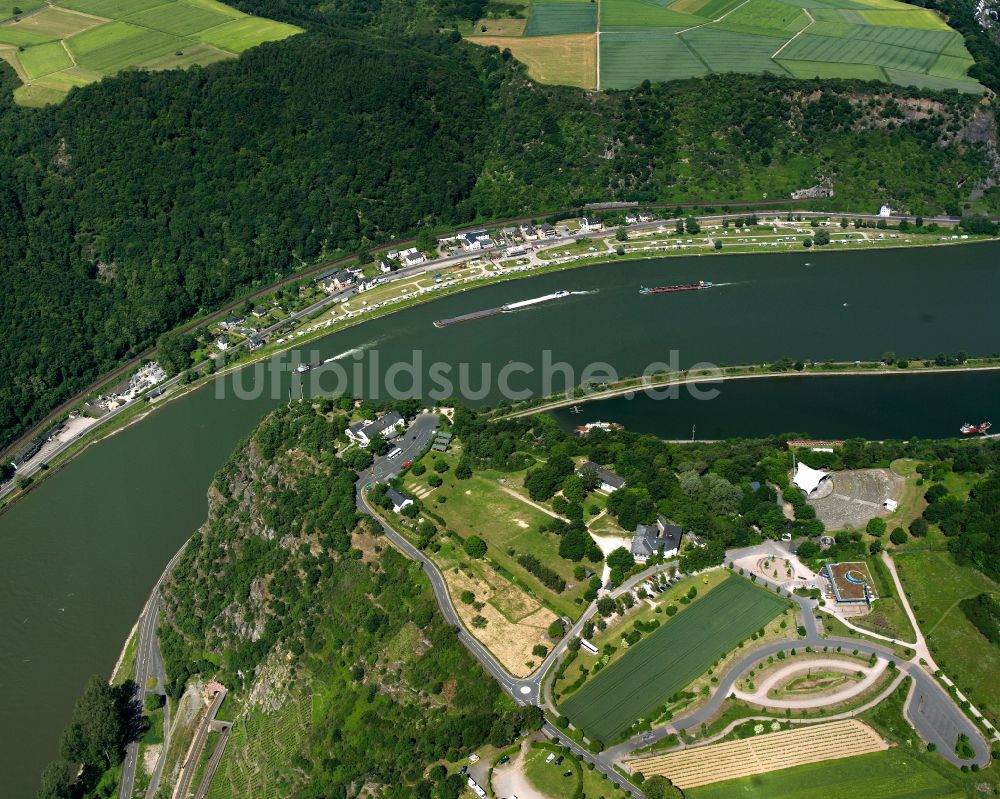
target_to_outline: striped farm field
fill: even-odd
[[[299,32],[297,27],[249,15],[215,0],[55,0],[53,5],[25,18],[0,24],[0,44],[26,48],[13,54],[24,84],[14,95],[22,104],[37,105],[60,101],[72,88],[90,83],[128,68],[166,69],[209,64],[235,56],[264,42],[280,40]]]
[[[585,57],[596,62],[598,89],[627,89],[649,81],[667,81],[727,72],[768,73],[806,78],[875,80],[982,93],[983,87],[967,74],[974,62],[960,35],[936,12],[894,0],[599,0],[530,0],[522,35],[533,39],[594,33],[594,54]],[[580,72],[554,63],[559,48],[552,48],[550,64],[536,59],[530,65],[532,74],[553,76],[541,82],[561,83],[560,74],[576,77]],[[119,0],[69,0],[73,2],[113,2]],[[514,29],[504,37],[517,37]]]
[[[889,744],[870,727],[854,718],[758,735],[753,737],[686,749],[681,751],[629,761],[625,765],[633,772],[641,772],[647,777],[655,775],[665,776],[675,785],[684,790],[723,781],[749,777],[796,766],[856,756],[886,750]]]
[[[560,706],[560,711],[590,738],[610,742],[627,732],[630,726],[709,669],[714,662],[771,621],[788,607],[787,601],[739,577],[730,576],[724,581],[627,651],[624,656],[599,672]]]
[[[533,4],[525,31],[525,36],[537,36],[560,35],[594,33],[597,28],[597,5],[587,2],[552,2],[552,0],[540,0]]]

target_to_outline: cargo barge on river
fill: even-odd
[[[547,295],[522,301],[505,304],[499,307],[477,311],[455,317],[437,320],[433,323],[435,327],[442,328],[455,324],[482,319],[552,301],[570,296],[570,291],[562,290]]]
[[[712,288],[714,284],[707,281],[698,281],[697,283],[672,285],[668,286],[654,287],[641,287],[639,293],[643,295],[661,293],[666,293],[690,291]]]

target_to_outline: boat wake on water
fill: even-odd
[[[598,289],[592,289],[594,290],[578,291],[573,291],[569,292],[570,296],[582,296],[598,294],[601,291]]]
[[[382,342],[382,338],[377,338],[368,342],[344,351],[324,360],[323,363],[330,363],[336,361],[342,360],[351,356],[360,354]]]

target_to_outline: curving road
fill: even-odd
[[[823,646],[834,648],[841,646],[845,649],[891,661],[897,658],[893,649],[877,643],[849,638],[823,637],[819,632],[815,614],[818,607],[818,601],[782,591],[782,595],[798,604],[806,636],[795,641],[774,642],[749,651],[729,668],[706,703],[689,714],[651,732],[633,738],[608,750],[607,754],[616,760],[636,748],[648,746],[674,732],[692,730],[709,721],[721,708],[732,692],[737,679],[762,659],[793,648],[802,649],[808,645],[821,652]],[[935,744],[939,754],[955,766],[976,764],[983,767],[991,760],[989,746],[976,726],[967,718],[933,676],[914,660],[897,662],[897,668],[913,679],[913,687],[903,709],[907,719],[926,742]],[[965,733],[977,754],[973,760],[960,760],[953,752],[959,733]],[[758,576],[757,582],[775,591],[776,585]]]
[[[819,601],[780,590],[781,594],[797,605],[807,635],[797,641],[774,642],[748,651],[729,668],[706,703],[689,714],[653,731],[634,737],[595,756],[566,737],[547,721],[544,730],[545,734],[568,745],[574,753],[610,776],[636,796],[641,796],[641,791],[614,771],[614,764],[632,750],[647,746],[674,732],[696,729],[713,717],[732,693],[737,679],[762,659],[793,647],[819,649],[838,646],[887,661],[895,661],[900,672],[912,678],[912,688],[904,706],[905,716],[925,742],[934,743],[940,755],[955,766],[976,764],[981,767],[989,763],[990,755],[988,744],[976,726],[967,718],[933,676],[920,666],[918,659],[899,662],[893,649],[874,642],[821,635],[816,617]],[[519,680],[509,675],[487,649],[463,629],[442,576],[434,563],[397,532],[370,507],[364,492],[366,477],[358,482],[357,501],[359,509],[375,518],[389,540],[407,556],[421,563],[431,582],[437,601],[448,622],[457,628],[460,640],[509,693],[519,702],[537,704],[550,713],[557,712],[548,695],[548,686],[556,666],[567,650],[569,640],[578,634],[586,622],[596,611],[596,602],[591,605],[530,678]],[[974,760],[962,761],[954,754],[954,747],[959,733],[966,733],[975,752]],[[645,570],[611,593],[617,597],[656,571],[666,568],[666,564]],[[758,575],[757,583],[777,593],[778,585]]]

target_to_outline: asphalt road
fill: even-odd
[[[103,376],[86,389],[62,404],[1,453],[4,459],[12,455],[50,425],[61,414],[80,404],[88,397],[122,377],[139,364],[141,359],[155,356],[154,350],[150,349]],[[179,328],[180,333],[216,321],[247,301],[261,297],[275,289],[339,265],[345,265],[354,258],[346,258],[322,264],[284,279],[227,305],[207,317],[194,320]],[[428,273],[478,257],[488,256],[495,251],[487,250],[439,258],[422,265],[402,268],[386,276],[390,282]],[[258,332],[259,338],[271,336],[290,320],[298,320],[356,294],[356,289],[349,288],[314,303],[306,308],[291,314],[289,318]],[[766,214],[769,206],[787,205],[789,201],[782,199],[746,203],[726,202],[709,202],[679,205],[649,204],[642,206],[653,209],[694,208],[707,206],[749,208],[756,207]],[[546,248],[568,243],[583,238],[595,239],[607,237],[608,231],[564,236],[542,242]],[[850,219],[876,220],[883,218],[876,214],[844,214],[804,211],[795,214],[806,218],[843,216]],[[143,399],[138,399],[108,414],[88,430],[88,434]],[[698,216],[702,223],[716,222],[728,217],[753,213],[749,211]],[[657,228],[669,220],[659,220],[624,227],[629,231],[636,232]],[[413,239],[397,241],[368,250],[374,254],[411,244]],[[519,217],[490,223],[490,228],[532,221],[533,217]],[[925,222],[953,224],[959,220],[954,216],[925,217]],[[12,480],[0,487],[0,499],[15,489]],[[53,460],[70,446],[71,442],[61,446],[48,455],[47,461]],[[632,207],[626,204],[609,204],[600,210],[626,209]],[[161,389],[177,385],[179,378],[175,377],[161,384]],[[443,235],[452,235],[477,228],[464,227]],[[894,216],[884,218],[891,223],[910,217]],[[203,371],[208,360],[194,366],[193,371]],[[34,467],[21,472],[30,477],[39,470]],[[233,346],[231,352],[245,347],[245,341]]]
[[[406,431],[390,443],[390,449],[397,447],[402,450],[401,454],[390,460],[386,455],[377,457],[372,467],[364,473],[369,482],[377,483],[386,482],[402,470],[403,464],[417,459],[432,442],[437,430],[438,420],[436,414],[421,414],[415,418]]]
[[[815,615],[818,607],[817,600],[781,592],[798,606],[806,636],[798,641],[771,643],[749,651],[727,670],[707,703],[693,712],[651,732],[643,734],[595,755],[579,746],[547,721],[543,731],[551,738],[557,738],[575,753],[638,797],[642,792],[614,770],[614,763],[632,750],[647,746],[678,730],[696,729],[714,715],[726,700],[739,676],[767,656],[792,647],[843,648],[897,662],[897,667],[913,679],[913,687],[904,707],[906,717],[925,741],[934,743],[939,754],[954,765],[987,765],[990,757],[988,744],[973,723],[967,718],[933,677],[916,662],[898,661],[892,648],[857,639],[821,636]],[[374,516],[391,542],[409,557],[421,563],[431,582],[437,601],[447,621],[457,627],[460,640],[509,693],[519,702],[537,704],[550,714],[556,712],[547,694],[547,681],[567,649],[569,639],[578,634],[597,607],[593,603],[530,678],[523,680],[514,679],[480,643],[463,629],[442,577],[434,563],[373,512],[364,495],[364,482],[359,481],[357,499],[360,509]],[[960,732],[967,734],[977,756],[972,761],[960,761],[954,753],[955,740]],[[665,564],[643,571],[612,593],[617,596],[630,589],[651,574],[669,567]],[[772,590],[778,586],[759,575],[757,583]]]
[[[160,587],[178,560],[183,551],[183,546],[170,560],[154,586],[150,596],[140,616],[138,624],[139,629],[134,674],[135,687],[134,702],[141,708],[146,692],[146,683],[149,676],[156,675],[160,681],[165,678],[162,659],[156,639],[156,633],[159,616]],[[133,791],[138,757],[140,730],[136,727],[130,731],[130,741],[127,745],[118,795],[120,799],[131,799]],[[167,709],[164,717],[165,728],[169,722]],[[162,770],[162,764],[158,764],[158,772]],[[137,722],[141,719],[141,710]],[[165,755],[165,751],[161,756],[161,761]]]
[[[807,645],[820,652],[824,646],[834,649],[838,646],[867,655],[874,655],[888,661],[896,661],[898,669],[913,678],[914,686],[904,708],[907,718],[926,742],[933,742],[941,756],[956,766],[976,764],[982,767],[990,760],[989,746],[977,728],[956,705],[934,677],[914,661],[901,661],[890,647],[860,639],[820,636],[815,616],[818,601],[783,592],[784,596],[797,603],[807,635],[799,640],[775,642],[751,650],[730,667],[720,679],[708,702],[689,714],[651,732],[636,736],[606,751],[608,757],[618,759],[635,749],[648,746],[676,731],[695,730],[714,716],[729,696],[738,678],[762,659],[793,647],[802,651]],[[959,732],[965,732],[977,754],[974,760],[961,761],[953,751]],[[775,591],[775,584],[758,576],[757,583]]]

